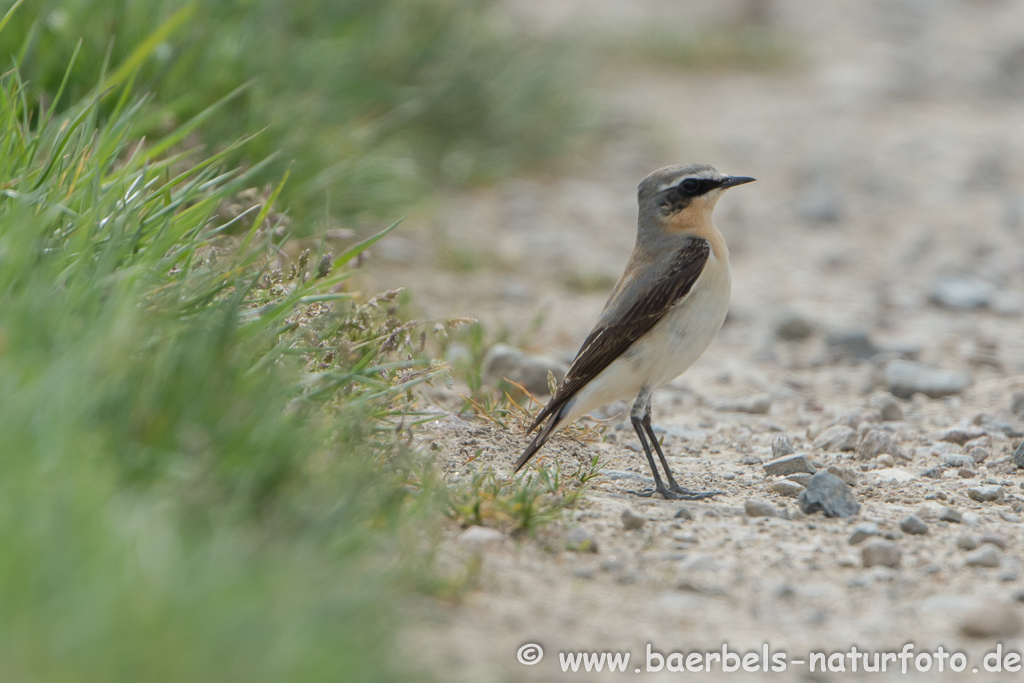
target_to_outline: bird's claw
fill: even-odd
[[[693,501],[706,499],[725,493],[721,491],[695,491],[677,486],[673,488],[652,489],[641,491],[627,491],[630,493],[642,497],[652,497],[656,493],[660,493],[666,500],[689,500]]]

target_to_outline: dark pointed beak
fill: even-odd
[[[753,182],[757,179],[752,177],[734,176],[729,176],[724,178],[720,182],[719,187],[723,189]]]

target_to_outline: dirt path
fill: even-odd
[[[778,72],[703,71],[626,64],[603,72],[599,97],[617,122],[596,159],[569,176],[530,178],[452,201],[437,225],[417,225],[379,251],[375,277],[388,286],[407,284],[430,315],[474,315],[493,325],[523,328],[541,312],[546,316],[531,350],[570,356],[589,329],[629,254],[635,234],[635,185],[647,172],[668,163],[703,162],[760,180],[723,198],[716,217],[733,253],[734,291],[730,317],[715,343],[691,372],[655,396],[655,422],[664,430],[671,463],[687,482],[727,492],[713,502],[685,504],[694,519],[676,519],[681,503],[629,495],[647,474],[630,428],[614,423],[605,445],[561,444],[567,462],[597,451],[609,464],[573,521],[595,535],[600,553],[554,552],[539,542],[508,540],[484,552],[479,587],[461,605],[432,605],[409,645],[448,681],[557,680],[559,650],[626,650],[640,658],[647,643],[662,651],[729,648],[786,650],[792,659],[812,650],[896,650],[913,641],[917,653],[941,646],[969,654],[965,678],[997,640],[1007,649],[1023,649],[1014,598],[1024,587],[1021,477],[1008,461],[1024,423],[1010,412],[1011,395],[1024,385],[1024,1],[875,3],[786,0],[767,5],[778,30],[800,48],[797,67]],[[856,473],[860,514],[848,520],[799,515],[794,499],[768,490],[778,479],[763,472],[780,433],[820,465],[838,465]],[[902,420],[881,422],[867,399],[897,355],[971,378],[968,387],[945,398],[901,400]],[[473,451],[459,445],[476,438],[485,460],[507,466],[517,453],[518,438],[453,418],[440,426],[437,439],[450,472],[458,472]],[[813,442],[834,424],[892,435],[894,454],[866,458]],[[847,542],[855,526],[869,521],[903,553],[898,567],[863,567],[862,547]],[[587,20],[650,26],[671,6],[678,16],[691,4],[652,2],[625,14],[587,12]],[[548,16],[524,0],[514,9],[543,19],[545,30],[588,29],[572,2]],[[827,344],[829,334],[853,331],[866,335],[883,352],[867,360],[855,358],[849,344]],[[786,313],[797,313],[815,326],[806,341],[781,341],[774,330]],[[748,673],[746,680],[859,680],[853,673],[806,676],[806,667],[793,665],[784,673]],[[936,282],[987,306],[956,311],[933,304]],[[457,245],[476,266],[469,273],[445,267],[439,244]],[[767,414],[748,414],[719,408],[764,393],[772,398]],[[548,655],[537,667],[517,664],[515,651],[526,642],[542,643]],[[1003,634],[980,640],[963,635],[975,617],[988,626],[1009,618]],[[981,439],[966,446],[941,440],[947,429],[971,424]],[[747,500],[768,501],[786,517],[748,517]],[[927,526],[924,536],[901,532],[900,521],[917,510]],[[977,502],[966,490],[985,485],[1001,487],[1001,501]],[[966,469],[947,464],[977,447],[988,457]],[[625,530],[619,516],[627,506],[647,520],[641,529]],[[970,546],[981,545],[993,567],[967,565]],[[947,506],[967,515],[958,523],[937,519]],[[451,529],[450,553],[468,554]],[[435,253],[410,268],[409,254]],[[940,479],[922,476],[937,466]]]

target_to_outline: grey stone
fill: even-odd
[[[988,306],[996,292],[996,288],[990,283],[975,278],[955,276],[943,276],[938,278],[933,282],[930,294],[930,300],[938,306],[953,310],[970,310]]]
[[[1011,398],[1010,409],[1012,414],[1018,417],[1024,417],[1024,392],[1014,392]]]
[[[784,476],[800,472],[815,473],[815,469],[805,454],[794,454],[774,459],[763,465],[763,469],[767,475]]]
[[[913,535],[922,535],[928,533],[928,527],[926,523],[915,515],[909,515],[900,521],[899,525],[901,530],[905,533]]]
[[[726,401],[718,404],[717,409],[723,411],[738,412],[752,414],[767,414],[770,410],[772,403],[772,398],[770,394],[765,393],[756,395],[733,401]]]
[[[694,518],[692,513],[689,508],[685,507],[681,507],[674,516],[675,519],[680,519],[692,521]]]
[[[970,499],[980,502],[990,502],[1002,500],[1004,495],[1003,488],[997,485],[988,485],[968,488],[967,493]]]
[[[804,486],[794,481],[788,479],[784,479],[776,482],[769,486],[769,491],[791,497],[796,497],[805,490]]]
[[[1015,450],[1012,457],[1012,460],[1017,469],[1024,469],[1024,440]]]
[[[799,473],[791,474],[786,476],[786,480],[797,483],[805,488],[808,483],[813,475],[805,472],[801,472]]]
[[[795,450],[789,437],[783,433],[774,438],[772,445],[772,458],[779,458],[788,455],[794,454]]]
[[[1007,539],[999,534],[989,532],[982,534],[980,540],[981,544],[990,544],[996,546],[1001,550],[1005,550],[1007,545]]]
[[[775,333],[776,337],[784,341],[797,341],[805,339],[813,334],[815,328],[813,323],[808,317],[796,312],[790,311],[783,314],[778,320],[775,325]]]
[[[885,468],[891,468],[895,466],[895,459],[891,454],[887,453],[882,453],[877,457],[876,461],[880,467]]]
[[[839,477],[850,486],[857,486],[859,482],[859,475],[855,470],[848,468],[835,465],[829,465],[826,469],[826,471]]]
[[[858,513],[860,506],[852,490],[843,480],[827,471],[823,471],[815,475],[808,484],[806,490],[799,495],[797,502],[802,512],[809,514],[821,510],[826,517],[848,517]]]
[[[939,518],[941,521],[945,521],[953,523],[961,523],[962,519],[962,513],[952,508],[946,508],[941,514]]]
[[[834,425],[823,431],[814,441],[813,444],[814,448],[827,451],[853,451],[857,445],[857,432],[849,426],[843,425]]]
[[[938,468],[933,467],[926,470],[921,473],[922,478],[923,477],[935,479],[942,479],[942,470]]]
[[[984,430],[974,425],[959,425],[943,431],[939,440],[963,445],[971,440],[985,435]]]
[[[489,547],[499,544],[508,538],[505,534],[498,530],[481,526],[470,526],[461,533],[456,540],[462,545],[478,548]]]
[[[962,467],[957,470],[958,476],[962,478],[971,478],[975,477],[977,473],[974,470],[967,467]]]
[[[969,378],[964,374],[931,368],[916,362],[903,360],[893,360],[887,364],[883,373],[886,387],[892,394],[900,398],[909,399],[916,393],[921,393],[931,398],[940,398],[961,393],[971,384]]]
[[[826,347],[830,355],[834,358],[840,359],[867,360],[878,354],[879,350],[866,332],[859,330],[851,330],[830,333],[826,338]]]
[[[751,500],[747,499],[744,504],[745,514],[749,517],[777,517],[777,511],[774,505],[765,501]]]
[[[903,414],[899,402],[893,395],[886,392],[875,392],[868,398],[868,405],[872,408],[878,410],[881,415],[883,421],[903,421]]]
[[[960,625],[960,630],[963,635],[974,638],[982,638],[986,639],[1010,637],[1017,635],[1024,626],[1024,622],[1015,608],[1009,605],[990,602],[981,602],[967,611],[962,618]]]
[[[882,430],[869,430],[862,438],[856,449],[856,454],[859,459],[868,460],[873,459],[884,453],[893,454],[897,451],[898,445],[896,438],[892,433]]]
[[[982,463],[990,456],[989,449],[980,446],[976,446],[969,449],[968,456],[977,463]]]
[[[580,552],[589,552],[594,553],[598,552],[599,547],[596,538],[589,530],[584,527],[575,527],[567,533],[566,541],[566,545],[568,549]]]
[[[943,464],[948,467],[956,468],[965,467],[973,467],[976,465],[976,461],[968,455],[953,454],[951,455],[947,455],[942,458]]]
[[[849,537],[848,540],[849,545],[856,545],[871,537],[880,535],[880,530],[876,524],[869,522],[865,522],[857,525]]]
[[[994,546],[986,544],[975,550],[969,552],[965,558],[965,562],[967,566],[971,566],[989,568],[994,568],[999,566],[1001,562],[999,552]]]
[[[620,516],[624,529],[629,530],[635,530],[640,529],[644,526],[646,519],[637,513],[631,508],[628,507],[623,509]]]
[[[864,568],[879,566],[894,568],[899,568],[902,556],[902,550],[893,542],[877,538],[871,538],[862,546],[861,553],[862,564]]]
[[[957,547],[966,551],[972,551],[978,548],[980,544],[977,538],[970,534],[961,534],[957,540]]]
[[[506,380],[520,385],[535,395],[548,395],[548,374],[552,372],[557,382],[563,378],[567,369],[566,365],[557,360],[543,356],[532,355],[505,344],[494,344],[487,352],[483,362],[483,380],[493,386],[508,387]]]

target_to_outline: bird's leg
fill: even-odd
[[[642,393],[640,398],[638,398],[631,411],[630,418],[641,444],[652,472],[655,483],[655,487],[654,491],[632,492],[642,496],[651,496],[655,492],[661,493],[666,498],[671,498],[675,496],[664,486],[654,461],[650,446],[647,441],[642,422]]]
[[[722,494],[722,491],[695,491],[680,486],[676,481],[670,469],[660,443],[653,430],[650,418],[650,401],[649,396],[641,420],[642,425],[655,449],[664,469],[668,483],[668,489],[679,495],[675,497],[690,500],[700,500]]]

